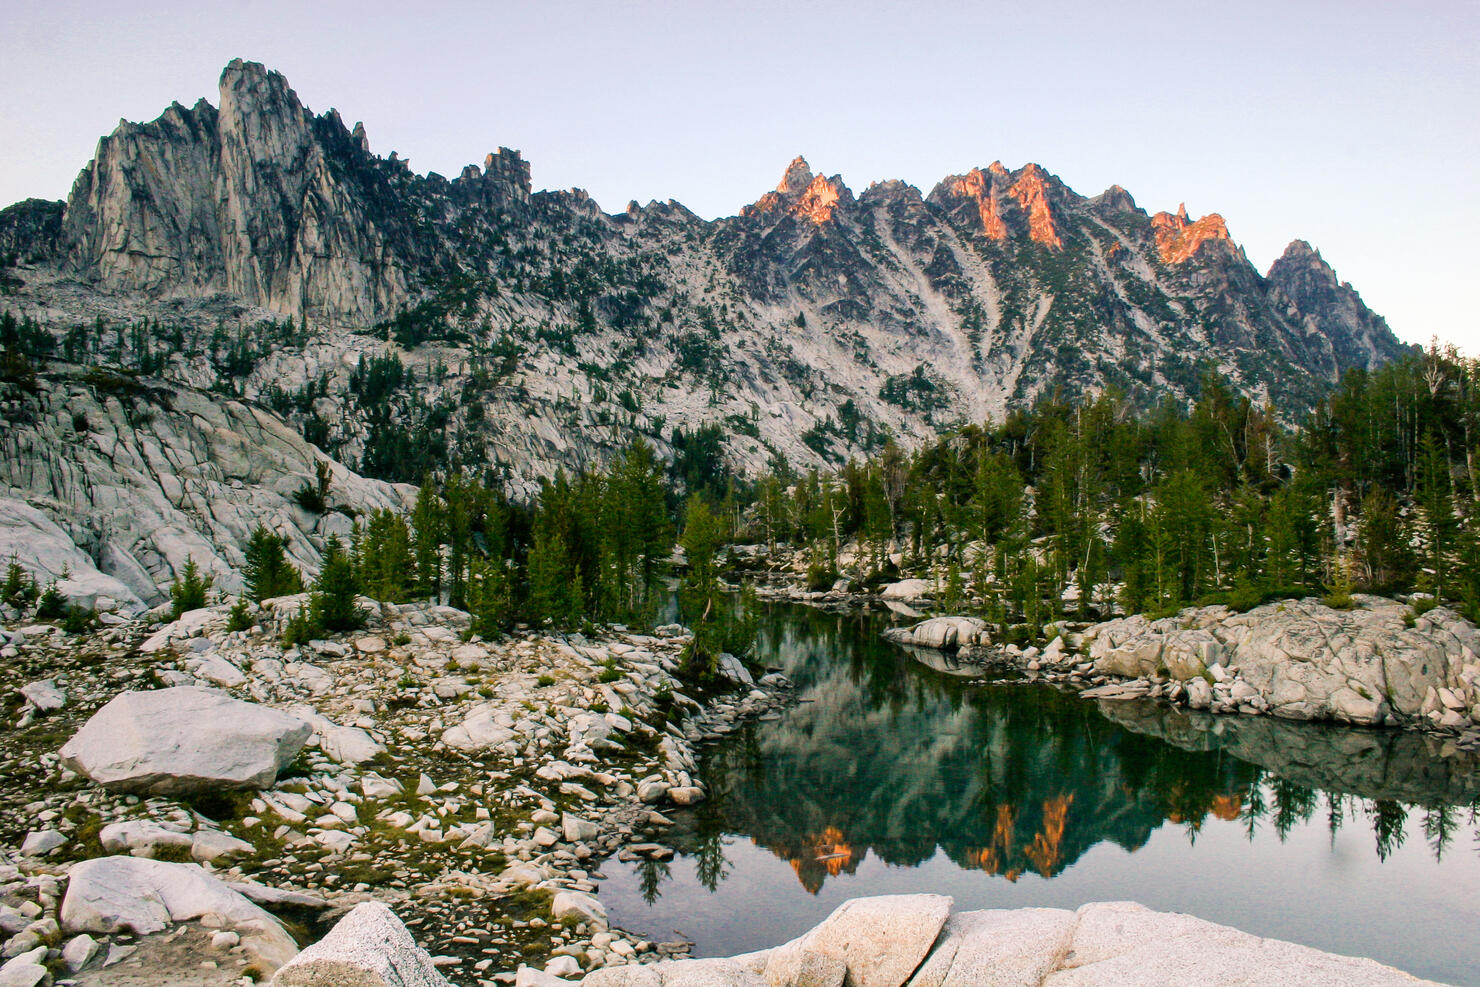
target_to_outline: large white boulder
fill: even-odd
[[[175,923],[208,917],[211,923],[230,927],[241,935],[243,945],[261,962],[274,968],[290,959],[298,950],[295,942],[274,917],[196,865],[164,862],[129,856],[111,856],[82,861],[68,871],[68,886],[60,911],[61,924],[67,933],[131,933],[145,935],[165,929]]]
[[[59,751],[63,764],[110,789],[150,794],[181,794],[225,788],[269,787],[280,771],[295,758],[313,731],[307,723],[274,709],[236,700],[218,691],[191,686],[182,686],[160,690],[122,693],[99,710]]]
[[[501,745],[514,739],[516,735],[513,718],[508,712],[488,704],[478,704],[469,710],[462,724],[447,729],[442,735],[443,743],[460,750],[478,750]]]
[[[278,970],[272,982],[273,987],[450,987],[437,970],[430,956],[416,944],[409,932],[389,907],[379,902],[367,901],[355,906],[322,940],[308,947]]]
[[[698,959],[666,961],[649,965],[635,964],[602,968],[589,973],[580,983],[584,987],[768,987],[767,979],[733,959],[723,958]],[[824,985],[798,984],[797,987],[824,987]]]
[[[849,900],[809,933],[773,950],[733,957],[609,967],[587,974],[582,987],[941,987],[1179,987],[1190,984],[1208,987],[1281,987],[1292,983],[1316,987],[1435,986],[1372,960],[1339,956],[1291,943],[1268,939],[1185,915],[1155,912],[1130,902],[1093,903],[1074,911],[1043,908],[973,911],[947,917],[950,899],[931,894]]]
[[[890,628],[884,633],[885,638],[900,644],[946,651],[952,651],[971,646],[984,646],[990,643],[989,625],[979,618],[959,616],[942,616],[925,620],[907,628]]]
[[[884,600],[912,601],[933,595],[935,588],[932,581],[921,579],[906,579],[884,586],[880,594]]]
[[[775,950],[768,959],[765,978],[775,985],[784,971],[798,966],[798,953],[813,952],[842,961],[847,969],[847,983],[853,987],[902,987],[929,953],[949,916],[953,898],[931,894],[913,894],[853,899],[839,906],[824,922],[797,940]]]
[[[1052,973],[1040,982],[1046,987],[1086,987],[1090,985],[1135,984],[1150,987],[1196,984],[1212,987],[1282,987],[1293,983],[1318,987],[1368,987],[1431,984],[1369,959],[1341,956],[1287,942],[1260,937],[1183,914],[1155,912],[1131,901],[1087,904],[1074,913],[1074,934]]]
[[[950,917],[927,958],[909,982],[911,987],[969,987],[980,984],[1039,984],[1065,953],[1077,923],[1073,913],[1062,909],[1026,908],[1013,910],[988,910],[957,913]]]

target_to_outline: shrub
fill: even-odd
[[[253,620],[247,600],[243,598],[238,600],[228,613],[227,632],[235,632],[248,630],[253,624]]]
[[[300,607],[296,613],[287,621],[283,631],[282,638],[284,646],[291,647],[301,645],[319,636],[320,631],[315,625],[310,610]]]
[[[93,609],[76,606],[68,606],[62,621],[62,629],[70,634],[80,634],[86,632],[95,624],[96,614]]]
[[[67,602],[60,592],[56,582],[52,581],[41,594],[37,602],[36,618],[42,620],[57,620],[66,616]]]
[[[327,460],[318,460],[315,465],[315,480],[311,483],[307,481],[295,491],[293,497],[300,507],[312,513],[323,514],[327,509],[329,492],[331,484],[331,470]]]
[[[839,577],[838,571],[832,567],[819,562],[814,562],[807,567],[806,580],[808,590],[814,592],[823,592],[831,589]]]
[[[13,555],[7,567],[6,576],[3,585],[0,585],[0,600],[17,607],[24,607],[36,599],[38,591],[34,578],[19,565],[16,559]]]
[[[1355,604],[1352,594],[1355,585],[1349,560],[1343,556],[1334,561],[1331,583],[1324,586],[1326,593],[1322,600],[1325,605],[1334,609],[1350,610]]]

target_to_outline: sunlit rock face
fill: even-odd
[[[1175,215],[1161,212],[1152,217],[1152,222],[1158,254],[1165,263],[1172,264],[1185,263],[1198,253],[1203,244],[1211,240],[1231,244],[1231,238],[1222,217],[1215,213],[1191,222],[1184,203]]]
[[[372,439],[346,389],[357,361],[389,350],[419,369],[417,399],[427,408],[446,403],[448,453],[489,468],[525,493],[553,472],[607,459],[637,433],[671,456],[674,430],[722,426],[719,454],[729,466],[755,473],[780,458],[798,467],[836,463],[879,447],[886,433],[910,444],[1058,392],[1068,398],[1113,388],[1140,405],[1193,394],[1208,364],[1229,376],[1235,387],[1295,417],[1347,368],[1377,366],[1403,349],[1389,330],[1309,247],[1297,241],[1266,277],[1251,266],[1217,215],[1148,214],[1119,186],[1087,199],[1036,163],[1012,170],[998,162],[945,178],[927,193],[902,181],[875,182],[858,194],[799,157],[786,166],[775,188],[733,215],[707,222],[672,200],[607,213],[583,191],[533,191],[529,163],[504,147],[450,177],[418,174],[393,152],[375,154],[365,127],[307,109],[282,75],[240,60],[223,71],[218,101],[171,106],[150,123],[120,123],[79,175],[66,204],[25,202],[0,213],[6,307],[35,316],[60,336],[75,324],[148,322],[156,343],[167,337],[172,358],[150,371],[258,401],[328,382],[325,393],[276,406],[299,429],[312,411],[333,426],[321,439],[347,462],[358,463]],[[196,357],[220,330],[240,332],[262,317],[291,321],[303,338],[228,370]]]

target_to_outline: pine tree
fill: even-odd
[[[1410,544],[1410,534],[1399,510],[1399,505],[1391,493],[1379,486],[1374,486],[1363,502],[1357,543],[1364,573],[1363,587],[1370,592],[1382,594],[1410,584],[1414,574],[1415,560]]]
[[[172,604],[171,611],[171,620],[178,620],[184,613],[205,607],[207,603],[207,594],[213,580],[211,576],[203,576],[193,556],[189,556],[180,574],[171,584],[170,592]]]
[[[244,552],[245,558],[242,572],[248,598],[256,602],[271,598],[299,593],[303,588],[301,574],[287,561],[284,539],[260,523],[252,532]]]
[[[557,626],[568,626],[577,607],[572,602],[572,569],[564,536],[555,529],[547,517],[536,522],[533,542],[528,555],[529,615],[534,622],[550,621]]]
[[[444,539],[443,513],[432,476],[428,474],[424,478],[413,509],[412,526],[414,534],[415,584],[416,595],[436,600],[440,595],[442,578],[441,546]]]
[[[314,584],[310,604],[312,617],[316,625],[329,632],[342,632],[354,630],[364,626],[366,615],[356,604],[357,588],[353,565],[350,556],[337,537],[330,535],[323,554],[321,571]]]
[[[1452,479],[1447,456],[1434,432],[1430,431],[1421,442],[1415,498],[1420,509],[1420,527],[1424,548],[1425,575],[1435,597],[1441,601],[1449,588],[1450,559],[1458,529],[1452,497]]]

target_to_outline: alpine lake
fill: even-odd
[[[1335,727],[1249,716],[1214,716],[1151,701],[1093,701],[1019,675],[990,675],[935,652],[909,652],[879,636],[892,618],[888,611],[827,612],[794,603],[760,605],[757,660],[784,672],[796,686],[797,702],[780,713],[744,725],[705,750],[700,770],[710,798],[676,814],[666,842],[677,852],[672,861],[607,861],[600,894],[615,924],[654,939],[689,938],[696,956],[727,955],[777,945],[805,932],[850,897],[933,891],[954,896],[957,910],[1038,906],[1073,908],[1090,901],[1131,900],[1338,953],[1371,957],[1421,976],[1458,984],[1480,984],[1480,759],[1417,733]]]

